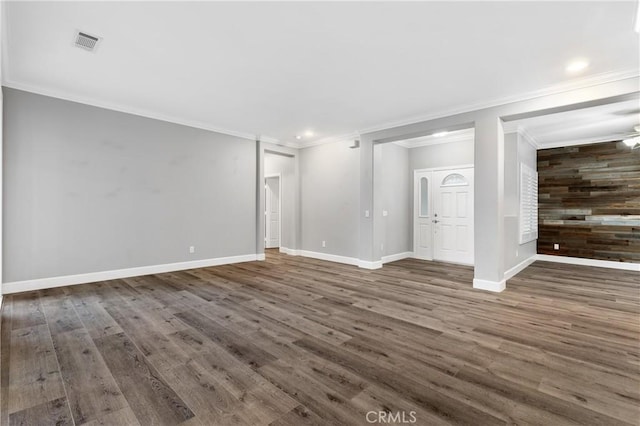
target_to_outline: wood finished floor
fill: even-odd
[[[407,259],[373,271],[311,259],[281,255],[270,251],[266,261],[199,269],[5,296],[2,320],[0,424],[5,425],[69,424],[300,425],[367,425],[366,412],[377,411],[414,413],[419,425],[460,424],[618,425],[640,422],[640,273],[537,262],[508,282],[507,292],[496,294],[471,290],[472,268]]]

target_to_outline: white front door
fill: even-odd
[[[414,257],[425,260],[433,260],[433,248],[431,204],[431,189],[432,171],[415,171],[414,176]]]
[[[433,172],[433,179],[432,186],[434,194],[433,216],[434,230],[434,246],[433,259],[470,265],[474,264],[474,219],[473,215],[474,205],[474,195],[473,168],[459,169]]]
[[[275,248],[280,247],[280,177],[269,177],[265,179],[265,248]]]

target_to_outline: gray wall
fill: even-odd
[[[292,157],[271,153],[265,153],[264,158],[264,171],[265,175],[276,174],[280,173],[282,190],[281,199],[281,205],[282,209],[281,216],[281,247],[293,249],[296,248],[295,237],[295,205],[296,201],[295,166],[295,159]]]
[[[220,134],[4,88],[4,108],[4,281],[7,282],[255,253],[256,223],[256,142]],[[188,246],[195,246],[197,252],[189,254]]]
[[[536,170],[537,166],[537,153],[535,148],[525,140],[523,136],[517,133],[505,134],[504,145],[504,229],[505,246],[504,257],[505,270],[509,270],[537,253],[536,240],[523,244],[519,244],[519,174],[521,162]]]
[[[358,218],[360,187],[360,158],[359,149],[349,149],[352,140],[321,145],[300,150],[301,202],[301,222],[302,250],[325,253],[342,256],[357,258],[359,246],[358,231],[359,222]],[[326,247],[322,248],[322,240],[326,240]]]
[[[390,143],[375,146],[375,149],[380,149],[382,166],[380,183],[382,187],[382,209],[388,211],[388,216],[382,218],[384,225],[384,243],[383,256],[413,251],[412,232],[412,220],[410,206],[411,183],[409,169],[409,149]]]

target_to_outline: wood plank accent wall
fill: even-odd
[[[621,142],[608,142],[604,143],[539,150],[537,157],[539,180],[539,226],[538,253],[544,254],[626,262],[640,262],[640,149],[632,150]],[[554,250],[554,243],[560,244],[560,250]]]

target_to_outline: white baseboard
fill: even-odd
[[[504,279],[505,281],[510,279],[529,266],[537,260],[537,256],[536,255],[532,255],[532,256],[525,260],[520,263],[512,268],[508,270],[504,273]]]
[[[382,264],[388,263],[408,258],[413,257],[414,253],[412,252],[401,252],[403,253],[398,253],[382,257]]]
[[[257,254],[256,256],[256,260],[258,261],[262,261],[266,260],[266,256],[263,252],[262,254]]]
[[[138,276],[213,266],[236,263],[254,261],[258,259],[259,255],[253,254],[217,258],[148,266],[81,274],[12,282],[2,283],[2,294],[8,294],[73,285]]]
[[[640,271],[640,263],[621,262],[591,259],[552,255],[538,254],[535,260],[578,265],[599,267],[632,271]]]
[[[300,254],[300,250],[295,249],[291,249],[284,247],[280,247],[279,249],[280,253],[282,253],[293,256],[299,256]]]
[[[365,261],[352,257],[343,256],[326,253],[316,252],[304,250],[296,250],[284,248],[281,248],[281,252],[296,256],[300,256],[333,262],[356,266],[366,269],[378,269],[382,267],[382,261],[373,261],[375,262]]]
[[[326,253],[316,252],[304,250],[298,250],[298,255],[306,257],[334,262],[346,264],[351,265],[358,266],[358,259],[356,258],[337,255]]]
[[[473,288],[476,289],[485,290],[493,292],[502,292],[506,287],[506,282],[504,279],[500,281],[491,281],[478,279],[474,278],[473,281]]]
[[[369,269],[371,270],[378,269],[382,268],[382,264],[383,264],[382,260],[378,261],[370,261],[358,260],[358,267],[365,269]]]

